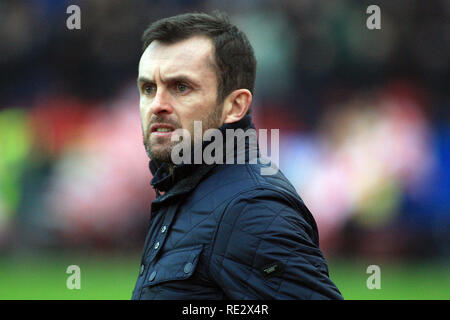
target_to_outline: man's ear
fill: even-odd
[[[225,100],[223,110],[222,117],[223,123],[231,123],[236,122],[242,119],[246,114],[251,104],[252,100],[252,96],[251,92],[247,89],[238,89],[229,94]]]

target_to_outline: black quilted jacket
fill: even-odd
[[[137,280],[131,299],[342,299],[340,292],[330,279],[326,262],[319,248],[318,232],[314,219],[292,185],[280,171],[274,175],[260,175],[263,164],[183,165],[176,168],[174,174],[169,174],[165,167],[151,162],[150,167],[154,175],[151,183],[159,195],[152,204],[150,223]],[[253,128],[250,117],[246,116],[241,121],[221,128]],[[164,196],[158,193],[165,190]]]

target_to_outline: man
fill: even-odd
[[[261,169],[271,166],[259,158],[259,152],[254,153],[255,144],[247,137],[232,136],[232,142],[245,142],[231,144],[224,133],[231,129],[254,130],[249,111],[254,86],[256,65],[253,50],[245,35],[220,14],[209,15],[197,13],[180,15],[156,21],[143,33],[144,50],[139,63],[138,87],[140,94],[140,107],[144,144],[150,159],[150,169],[153,174],[151,185],[156,189],[157,197],[152,204],[149,230],[146,239],[139,274],[132,298],[137,299],[342,299],[340,292],[329,278],[327,265],[318,245],[318,233],[314,219],[288,180],[278,170],[270,175],[263,175]],[[189,153],[184,149],[174,152],[177,145],[192,146],[199,142],[195,133],[196,121],[201,123],[201,134],[218,128],[223,135],[223,150],[216,150],[216,155],[223,151],[224,162],[194,161],[196,148]],[[243,164],[238,161],[239,145],[244,147],[245,160]],[[212,144],[212,140],[203,138],[200,145],[202,151]],[[189,134],[179,139],[173,139],[179,129]],[[184,159],[180,164],[173,160],[176,155],[182,155]]]

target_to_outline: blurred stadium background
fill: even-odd
[[[449,23],[450,1],[417,1],[229,0],[75,1],[1,0],[0,5],[0,299],[129,299],[136,279],[151,203],[155,195],[149,184],[151,178],[141,138],[136,80],[143,30],[152,20],[184,12],[222,10],[247,33],[256,51],[258,70],[253,115],[256,128],[280,128],[280,168],[293,183],[317,220],[322,248],[329,263],[330,275],[347,299],[450,299],[450,192]],[[366,7],[375,3],[381,7],[381,30],[367,30]],[[73,3],[81,7],[81,30],[68,30],[66,8]],[[73,264],[81,267],[81,290],[68,290],[66,268]],[[368,290],[366,268],[373,264],[381,267],[381,290]]]

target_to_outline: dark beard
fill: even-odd
[[[162,152],[154,152],[151,147],[150,141],[150,130],[148,136],[143,138],[144,144],[145,149],[148,156],[151,160],[160,163],[166,162],[169,166],[169,170],[172,172],[174,165],[171,158],[171,154],[173,147],[177,144],[182,143],[183,137],[178,141],[171,142],[171,146]],[[202,120],[202,135],[208,129],[214,128],[218,128],[222,125],[221,120],[222,113],[223,107],[223,103],[218,105],[214,108],[213,112],[210,113],[206,119]],[[195,146],[194,145],[193,122],[190,129],[191,137],[191,147]],[[159,122],[165,123],[164,119],[158,120],[150,123]]]

